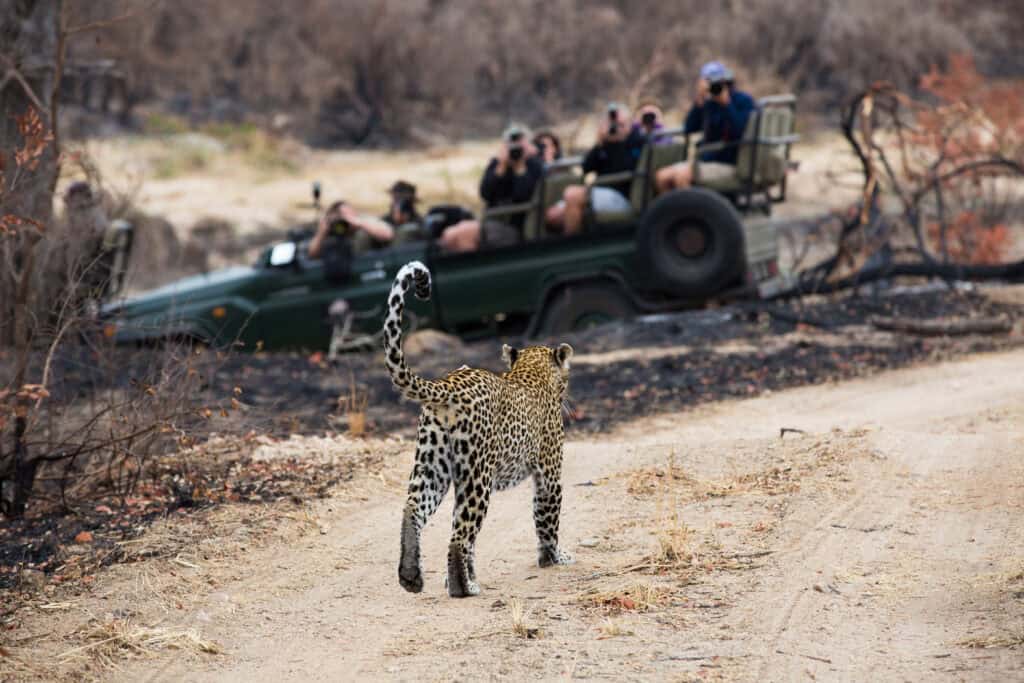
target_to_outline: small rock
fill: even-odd
[[[75,543],[80,544],[85,544],[93,542],[93,534],[88,531],[80,531],[74,538]]]
[[[579,541],[578,546],[586,548],[591,548],[596,547],[599,543],[599,539],[593,538],[587,538]]]
[[[46,586],[47,580],[45,573],[39,570],[33,569],[22,569],[19,575],[19,582],[22,588],[34,590],[38,590]]]

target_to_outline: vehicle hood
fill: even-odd
[[[235,293],[260,273],[260,269],[244,266],[239,266],[210,272],[206,274],[187,277],[158,288],[130,297],[106,304],[103,308],[103,314],[139,315],[216,297],[227,296]]]

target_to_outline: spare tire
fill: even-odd
[[[715,294],[739,278],[745,270],[745,248],[741,217],[733,206],[718,193],[702,188],[690,188],[671,192],[656,199],[642,217],[638,237],[638,250],[641,259],[648,268],[655,287],[684,297],[705,297]]]

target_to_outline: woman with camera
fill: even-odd
[[[480,195],[488,208],[527,202],[531,200],[538,182],[542,179],[544,172],[543,162],[538,158],[536,149],[523,128],[513,125],[503,133],[501,146],[486,168],[480,184]],[[508,221],[492,221],[464,220],[445,229],[439,240],[443,248],[450,251],[461,252],[473,251],[479,248],[482,239],[489,246],[507,246],[519,242],[526,215],[509,216]]]
[[[694,101],[685,120],[684,127],[686,135],[703,131],[702,141],[706,143],[737,142],[742,138],[749,116],[756,108],[756,103],[749,94],[736,89],[732,72],[719,61],[711,61],[702,66],[697,84]],[[703,178],[730,177],[734,174],[739,145],[728,145],[722,149],[700,154],[700,173]],[[656,183],[659,193],[678,188],[688,187],[694,181],[690,162],[681,162],[659,170],[656,176]]]

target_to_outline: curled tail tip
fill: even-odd
[[[420,261],[413,261],[406,264],[401,270],[398,275],[398,280],[402,281],[404,289],[408,290],[408,282],[411,278],[416,297],[422,300],[426,300],[430,299],[431,281],[430,273],[426,266]]]

